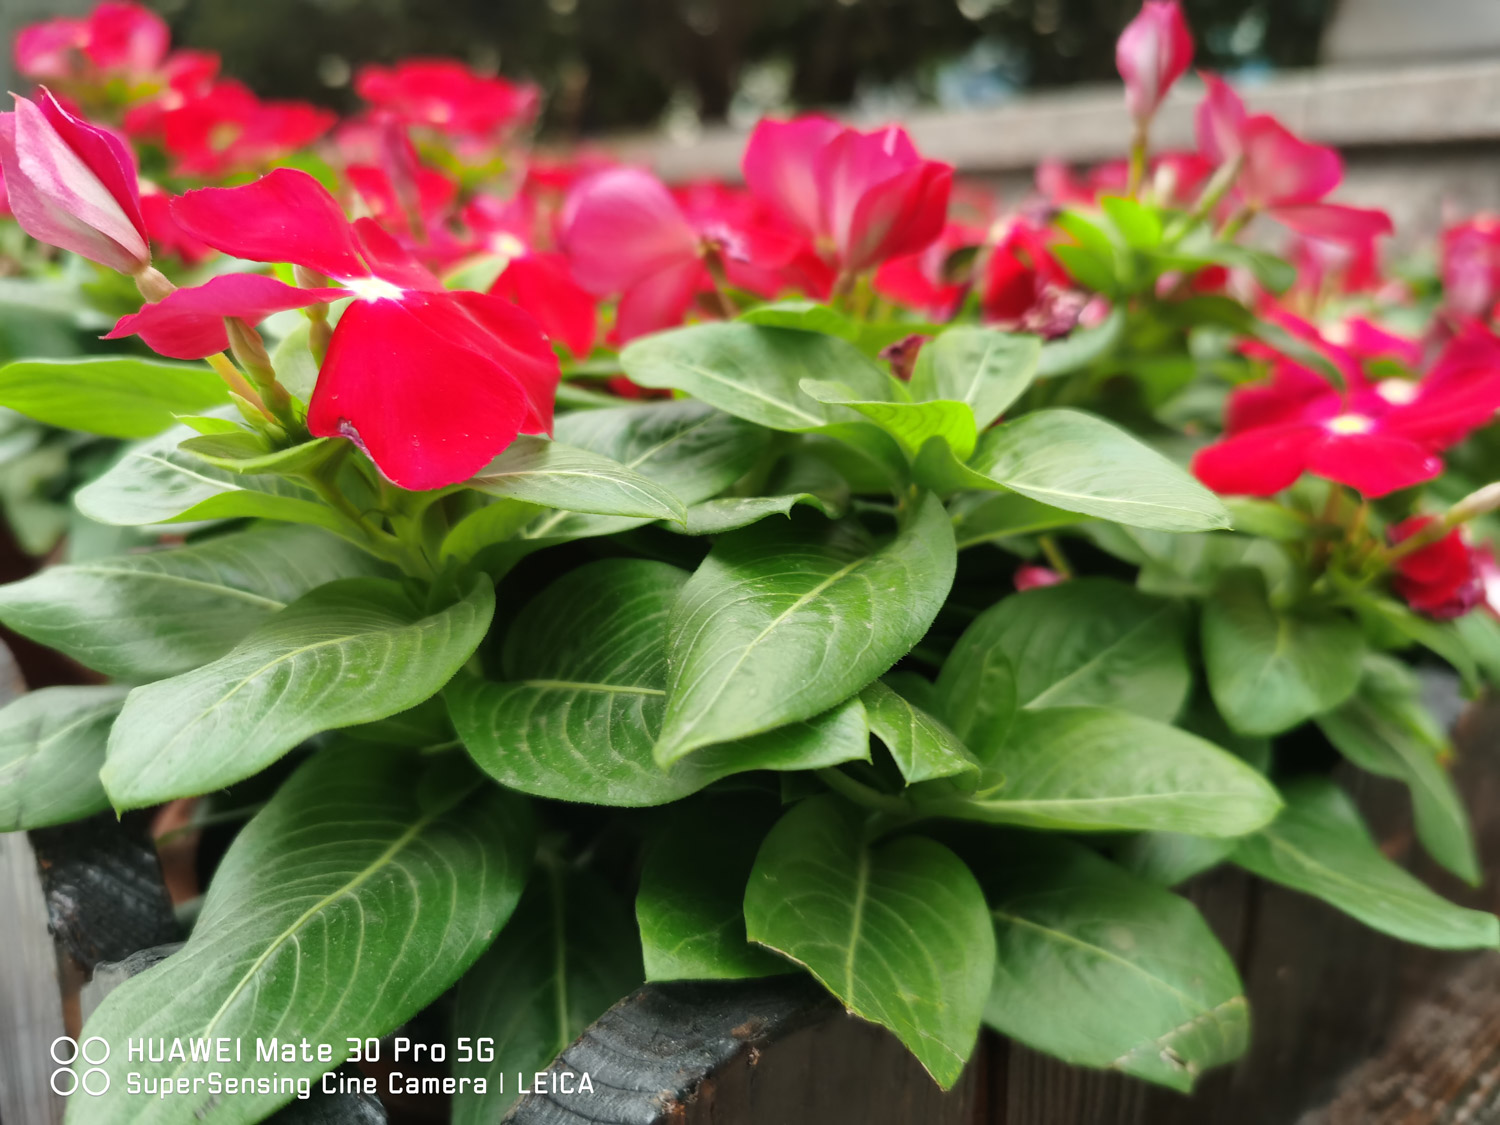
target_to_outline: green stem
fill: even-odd
[[[818,777],[831,789],[858,805],[880,812],[893,814],[905,817],[912,811],[904,798],[882,793],[850,777],[835,766],[815,770]]]
[[[1127,194],[1132,199],[1138,198],[1145,176],[1149,139],[1149,122],[1141,121],[1137,125],[1131,144],[1129,162],[1129,176]]]
[[[1038,537],[1038,543],[1043,553],[1054,570],[1065,579],[1073,578],[1074,573],[1070,563],[1062,551],[1054,536],[1047,534]]]

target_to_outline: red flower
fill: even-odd
[[[950,222],[937,240],[919,253],[889,260],[880,267],[875,278],[875,289],[887,299],[915,310],[936,321],[947,321],[956,314],[969,287],[967,269],[955,270],[951,266],[954,255],[966,250],[976,251],[984,241],[986,232],[982,227]]]
[[[257,295],[288,308],[353,295],[336,328],[309,407],[308,427],[315,436],[345,436],[361,446],[389,479],[410,490],[437,488],[471,477],[522,432],[549,432],[558,370],[556,358],[532,319],[507,301],[486,294],[447,291],[370,219],[349,223],[333,198],[306,173],[282,168],[245,187],[191,191],[174,202],[173,215],[186,233],[229,255],[254,261],[292,263],[332,278],[343,290],[242,289],[247,276],[227,275],[196,289],[178,290],[117,326],[117,335],[132,331],[195,341],[197,351],[213,351],[206,328],[227,315],[257,321],[268,306],[250,300]]]
[[[316,140],[333,125],[336,115],[306,103],[291,101],[263,101],[239,81],[219,80],[166,109],[156,108],[129,121],[135,136],[149,136],[148,130],[159,130],[161,142],[174,161],[177,173],[189,176],[217,177],[240,171],[260,169]]]
[[[136,166],[128,148],[111,132],[91,125],[70,114],[44,88],[35,103],[17,96],[15,112],[0,114],[0,172],[4,178],[10,208],[21,228],[37,240],[74,252],[122,273],[136,275],[150,266],[149,241],[140,205]]]
[[[1146,0],[1141,11],[1121,33],[1116,46],[1116,61],[1119,72],[1126,85],[1126,102],[1130,115],[1139,124],[1152,118],[1170,89],[1191,63],[1194,47],[1191,35],[1176,0]]]
[[[213,254],[213,249],[184,232],[170,213],[171,196],[159,190],[144,190],[139,202],[151,244],[157,253],[176,258],[188,267],[198,265]]]
[[[456,60],[412,58],[388,67],[369,65],[360,69],[355,79],[355,92],[378,110],[404,124],[430,127],[438,131],[476,138],[488,138],[531,123],[540,107],[540,91],[531,83],[513,83],[503,78],[480,75]]]
[[[981,295],[981,310],[986,320],[1007,323],[1020,321],[1041,299],[1049,287],[1071,288],[1072,280],[1047,247],[1045,230],[1022,219],[1012,219],[1007,230],[999,237],[988,258]]]
[[[1455,529],[1434,542],[1401,557],[1395,563],[1394,587],[1399,595],[1414,609],[1430,617],[1446,620],[1464,615],[1485,599],[1485,578],[1482,562],[1477,553],[1465,543],[1459,532]],[[1406,519],[1388,530],[1391,544],[1398,543],[1431,526],[1437,517],[1422,515]]]
[[[939,237],[944,227],[953,174],[951,165],[921,159],[905,130],[894,126],[864,134],[825,118],[806,117],[791,121],[762,120],[752,134],[743,157],[743,174],[752,194],[814,240],[817,252],[845,274],[861,273],[887,260],[919,252]]]
[[[1443,467],[1435,454],[1459,441],[1493,417],[1500,404],[1500,339],[1479,331],[1454,340],[1420,382],[1393,378],[1340,393],[1314,372],[1291,363],[1277,364],[1270,384],[1240,389],[1231,397],[1226,439],[1200,451],[1193,461],[1193,470],[1206,485],[1221,493],[1269,496],[1289,486],[1305,471],[1345,484],[1372,498],[1434,478]]]
[[[14,56],[18,73],[38,81],[96,80],[114,78],[136,81],[152,76],[160,66],[169,48],[169,32],[164,20],[139,4],[106,1],[85,18],[58,17],[20,30],[15,37]]]
[[[1299,235],[1292,259],[1298,267],[1297,289],[1315,294],[1323,292],[1328,278],[1337,279],[1341,291],[1351,292],[1374,287],[1380,281],[1376,240],[1393,232],[1393,223],[1384,211],[1327,203],[1317,203],[1302,206],[1281,208],[1273,215]]]

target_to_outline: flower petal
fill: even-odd
[[[273,313],[328,302],[347,295],[346,291],[332,288],[306,289],[290,287],[273,278],[252,274],[225,274],[214,277],[201,286],[178,289],[159,302],[147,304],[139,312],[121,318],[105,340],[137,335],[158,354],[179,359],[202,359],[229,347],[223,318],[234,316],[254,325]]]
[[[742,168],[746,184],[755,197],[812,236],[824,234],[820,187],[815,171],[819,152],[843,130],[837,122],[821,116],[804,116],[791,121],[762,119],[754,129],[743,154]]]
[[[339,204],[312,176],[296,169],[280,168],[247,185],[231,188],[209,188],[190,191],[173,201],[172,212],[179,225],[196,239],[234,257],[261,262],[291,262],[332,277],[351,278],[369,274],[360,259],[353,231]]]
[[[1199,451],[1192,461],[1192,472],[1208,487],[1220,494],[1270,496],[1293,484],[1307,467],[1310,449],[1318,441],[1320,430],[1314,426],[1294,425],[1259,428],[1227,439]]]
[[[1244,103],[1230,85],[1213,73],[1200,71],[1200,76],[1205,83],[1206,93],[1195,114],[1195,131],[1199,151],[1204,158],[1215,164],[1227,163],[1238,157],[1241,151],[1241,132],[1248,115]]]
[[[401,300],[356,300],[339,320],[310,405],[307,425],[315,436],[346,436],[362,447],[385,476],[404,489],[423,490],[444,487],[471,477],[515,439],[532,412],[520,381],[495,358],[483,356],[434,329],[428,321],[431,310],[449,302],[443,294],[409,293]]]
[[[1126,86],[1126,103],[1131,116],[1138,121],[1150,118],[1171,87],[1190,65],[1193,55],[1193,42],[1177,0],[1146,0],[1140,12],[1121,33],[1116,45],[1117,68]]]
[[[1245,162],[1236,186],[1247,205],[1259,208],[1272,208],[1317,202],[1336,188],[1342,179],[1343,169],[1342,160],[1335,149],[1310,143],[1297,137],[1270,115],[1251,116],[1244,124],[1242,134]]]
[[[590,176],[571,191],[563,209],[561,243],[572,264],[575,277],[584,288],[601,295],[623,291],[660,272],[698,260],[698,239],[675,200],[659,179],[636,168],[614,168]]]
[[[889,258],[919,252],[939,237],[945,224],[953,176],[952,166],[925,160],[892,178],[873,185],[858,202],[854,212],[843,254],[845,269],[856,272],[872,267]]]
[[[491,294],[505,298],[530,314],[547,336],[564,344],[575,358],[586,358],[592,350],[596,333],[597,311],[595,298],[575,283],[562,254],[527,254],[511,260],[489,290]]]
[[[1442,462],[1420,445],[1401,437],[1377,432],[1358,434],[1334,434],[1325,432],[1309,451],[1308,469],[1316,475],[1348,485],[1371,499],[1433,479],[1442,471]]]
[[[703,263],[694,260],[664,270],[626,290],[619,302],[616,314],[615,335],[621,345],[640,336],[678,326],[682,323],[697,293],[711,282]]]

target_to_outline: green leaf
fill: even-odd
[[[278,379],[294,397],[305,403],[309,401],[315,388],[320,367],[312,354],[309,342],[310,325],[306,321],[295,327],[281,339],[270,355]]]
[[[332,510],[322,503],[311,489],[291,479],[272,475],[247,476],[211,466],[178,445],[195,434],[187,426],[177,426],[156,437],[127,449],[113,467],[75,493],[75,504],[83,514],[103,524],[127,526],[229,518],[261,518],[323,526],[336,531],[344,527]]]
[[[960,637],[938,678],[938,697],[958,715],[971,705],[976,670],[1009,661],[1016,706],[1035,708],[1078,705],[1113,706],[1165,722],[1174,719],[1186,700],[1192,680],[1186,648],[1187,617],[1181,605],[1144,594],[1113,579],[1082,579],[1008,596],[975,619]],[[993,751],[995,743],[970,742],[981,758]]]
[[[741,314],[738,318],[741,323],[821,333],[841,338],[852,343],[858,343],[861,336],[861,326],[829,306],[807,300],[786,300],[759,306]]]
[[[370,557],[320,529],[293,525],[263,525],[177,548],[50,567],[27,579],[0,587],[0,621],[13,630],[104,674],[142,682],[177,675],[220,657],[251,630],[306,592],[338,578],[380,574],[383,568]]]
[[[1123,338],[1126,321],[1126,311],[1124,305],[1116,305],[1099,325],[1076,329],[1063,339],[1047,342],[1042,347],[1036,374],[1036,379],[1050,379],[1080,371],[1114,352]]]
[[[940,721],[908,700],[886,683],[876,679],[860,693],[871,731],[885,744],[907,784],[968,773],[978,773],[979,765],[956,735]]]
[[[805,492],[785,495],[752,497],[729,497],[707,500],[687,508],[686,534],[694,536],[716,535],[749,526],[771,515],[781,515],[790,517],[794,508],[802,504],[815,508],[830,518],[839,518],[843,513],[842,505],[832,504],[824,497]]]
[[[1337,709],[1318,717],[1318,725],[1336,748],[1361,769],[1405,783],[1411,791],[1417,835],[1429,853],[1444,867],[1474,886],[1483,878],[1466,810],[1444,762],[1452,756],[1452,748],[1443,730],[1421,702],[1417,679],[1403,663],[1381,655],[1367,656],[1358,692]]]
[[[470,487],[487,494],[568,511],[684,521],[683,504],[670,491],[613,460],[585,450],[576,449],[538,437],[522,436],[468,483]]]
[[[976,1041],[984,999],[994,971],[994,936],[980,887],[964,863],[947,848],[927,838],[909,835],[871,846],[865,839],[861,813],[835,798],[823,797],[805,801],[783,817],[759,849],[745,895],[744,908],[748,937],[804,965],[854,1014],[891,1029],[945,1090],[958,1080]]]
[[[472,1045],[485,1036],[494,1040],[492,1062],[454,1063],[455,1077],[486,1077],[487,1091],[481,1096],[470,1089],[458,1091],[452,1102],[452,1125],[494,1125],[519,1095],[516,1077],[544,1070],[585,1028],[643,981],[639,947],[629,913],[607,884],[593,875],[539,871],[500,937],[459,983],[453,1021],[454,1042],[466,1036]]]
[[[1153,831],[1140,833],[1130,838],[1115,854],[1116,861],[1133,873],[1150,882],[1165,887],[1174,887],[1203,872],[1212,869],[1228,859],[1235,846],[1233,839],[1212,839],[1172,832]]]
[[[508,633],[502,656],[503,683],[460,677],[444,693],[458,734],[474,760],[505,786],[535,795],[614,806],[650,806],[677,800],[724,776],[755,769],[811,769],[869,757],[868,725],[857,698],[822,714],[740,742],[712,747],[664,771],[651,758],[666,702],[668,618],[688,575],[678,568],[650,560],[607,559],[580,566],[549,586],[523,610]]]
[[[1238,843],[1233,861],[1258,876],[1321,899],[1376,930],[1413,943],[1447,949],[1491,948],[1500,945],[1500,923],[1493,914],[1458,907],[1435,894],[1379,851],[1349,798],[1329,780],[1310,777],[1285,788],[1286,809],[1268,828]]]
[[[112,991],[86,1024],[86,1033],[118,1045],[103,1066],[111,1079],[107,1094],[79,1099],[68,1114],[78,1125],[166,1125],[205,1118],[231,1125],[260,1121],[293,1094],[275,1092],[215,1095],[204,1080],[212,1072],[229,1073],[222,1062],[129,1060],[124,1044],[128,1039],[239,1040],[245,1045],[244,1071],[253,1071],[255,1041],[330,1043],[342,1063],[348,1038],[384,1037],[444,992],[490,944],[515,907],[532,857],[530,817],[523,801],[471,776],[448,778],[441,771],[462,759],[433,765],[425,778],[417,755],[361,747],[320,752],[295,774],[237,836],[215,874],[192,934],[182,950]],[[149,1080],[186,1080],[189,1092],[167,1100],[128,1093],[126,1072],[139,1072]],[[331,1064],[279,1059],[256,1074],[316,1080]]]
[[[1161,243],[1163,234],[1161,219],[1155,211],[1132,199],[1119,196],[1103,195],[1099,201],[1101,207],[1129,247],[1140,250],[1152,250]]]
[[[18,831],[77,820],[107,808],[109,803],[98,775],[104,763],[108,732],[130,688],[114,685],[74,687],[49,687],[29,692],[0,709],[0,832]]]
[[[575,412],[557,418],[556,439],[570,446],[607,457],[668,490],[684,504],[692,505],[718,495],[752,468],[770,444],[771,436],[767,430],[690,399]],[[444,545],[445,552],[465,559],[489,544],[518,533],[520,539],[541,543],[612,534],[651,522],[643,518],[590,515],[564,511],[536,513],[513,504],[495,511],[496,505],[468,517],[454,528]]]
[[[822,403],[847,406],[870,420],[895,439],[909,457],[914,457],[929,439],[938,438],[945,440],[959,459],[965,460],[972,454],[977,438],[974,415],[967,404],[955,401],[902,402],[881,400],[875,401],[861,399],[850,387],[835,381],[804,379],[801,385],[802,392]]]
[[[283,474],[292,475],[310,472],[339,452],[348,448],[343,439],[318,438],[279,450],[259,434],[244,430],[230,432],[204,435],[188,439],[179,446],[210,466],[238,474]]]
[[[667,765],[701,747],[751,735],[822,713],[886,671],[923,636],[948,594],[956,564],[951,525],[939,500],[924,494],[893,540],[875,548],[844,525],[757,527],[722,537],[684,588],[672,616],[670,631],[670,676],[663,728],[655,749],[656,761]]]
[[[1060,840],[1037,841],[1033,838],[996,852],[995,862],[985,865],[985,888],[996,928],[997,966],[984,1021],[1004,1034],[1072,1064],[1113,1069],[1187,1093],[1203,1070],[1238,1058],[1249,1044],[1249,1014],[1244,990],[1231,959],[1192,903],[1134,876],[1080,845]]]
[[[1203,610],[1202,649],[1209,685],[1218,709],[1231,728],[1243,734],[1277,734],[1340,705],[1353,694],[1358,684],[1365,648],[1363,635],[1355,623],[1336,611],[1311,609],[1282,610],[1273,606],[1267,596],[1264,579],[1258,570],[1238,569],[1226,572]]]
[[[1236,531],[1280,541],[1297,541],[1307,538],[1311,530],[1311,524],[1297,513],[1276,502],[1243,497],[1235,497],[1224,500]]]
[[[967,404],[981,430],[994,421],[1027,390],[1036,372],[1042,345],[1037,337],[1003,332],[987,328],[960,326],[949,329],[922,347],[911,376],[910,391],[916,400],[953,400]]]
[[[1028,414],[987,433],[971,463],[973,469],[1009,489],[1049,505],[1129,525],[1169,531],[1198,531],[1229,527],[1229,516],[1221,501],[1183,470],[1117,427],[1094,416],[1069,410],[1044,410]]]
[[[262,624],[222,658],[188,673],[133,690],[112,732],[103,782],[116,808],[125,809],[211,791],[254,774],[315,733],[385,718],[412,707],[435,694],[466,661],[483,638],[494,609],[494,591],[487,578],[473,578],[462,600],[434,613],[425,613],[396,581],[361,577],[333,582],[308,593]]]
[[[229,402],[227,387],[206,365],[173,363],[130,357],[89,357],[68,359],[24,360],[0,366],[0,404],[43,423],[108,437],[132,439],[151,437],[173,426],[175,415],[198,413]]]
[[[652,844],[642,869],[635,909],[648,979],[653,981],[745,979],[787,973],[795,969],[789,962],[747,942],[743,905],[745,890],[759,846],[780,811],[770,802],[739,797],[703,800],[680,812]]]
[[[1042,503],[1016,493],[1005,492],[996,494],[967,494],[954,502],[952,508],[957,519],[955,532],[959,550],[1002,539],[1034,534],[1085,522],[1090,518]]]
[[[1211,837],[1230,837],[1252,832],[1270,822],[1281,806],[1275,789],[1252,767],[1218,747],[1185,731],[1124,711],[1099,707],[1056,707],[1018,712],[1003,746],[985,761],[976,795],[937,797],[924,803],[934,814],[1052,830],[1087,831],[1133,831],[1157,829]]]
[[[817,402],[799,389],[802,379],[834,379],[847,385],[860,399],[883,400],[888,376],[849,342],[826,334],[736,322],[699,325],[657,334],[630,343],[620,355],[626,375],[644,387],[678,389],[736,416],[772,429],[796,432],[815,430],[854,417],[852,412]]]

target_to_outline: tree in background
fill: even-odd
[[[1017,90],[1114,79],[1114,40],[1139,5],[1133,0],[681,0],[550,0],[515,4],[485,0],[257,0],[167,0],[157,5],[171,20],[177,42],[221,51],[226,70],[266,94],[312,98],[344,109],[353,101],[348,77],[360,63],[416,54],[448,55],[540,82],[548,94],[545,128],[561,136],[654,126],[675,109],[710,123],[793,106],[938,104],[956,106],[992,103]],[[1312,65],[1332,0],[1186,0],[1185,9],[1201,33],[1200,64],[1220,70]]]

